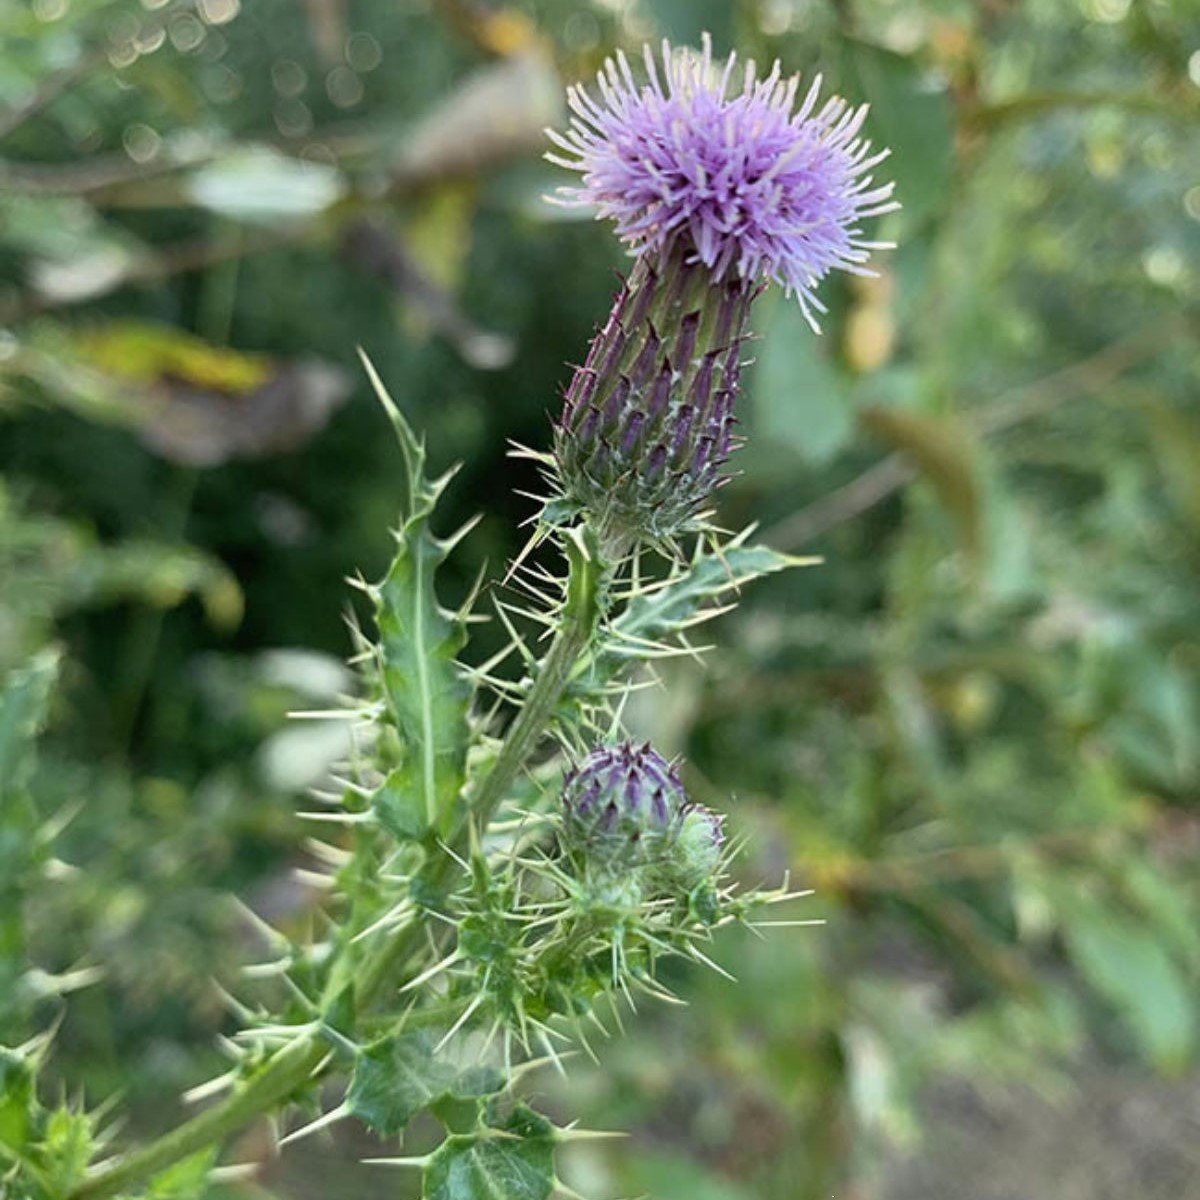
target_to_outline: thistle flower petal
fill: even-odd
[[[811,325],[823,307],[815,294],[816,285],[834,268],[863,275],[869,252],[883,244],[866,240],[859,222],[894,209],[891,182],[877,182],[871,172],[887,157],[859,135],[868,110],[835,97],[818,106],[821,77],[816,77],[796,111],[799,77],[783,78],[778,61],[765,78],[757,79],[753,62],[747,62],[736,82],[736,54],[721,63],[713,60],[711,39],[705,34],[701,51],[675,50],[664,40],[660,68],[648,46],[644,51],[646,82],[639,86],[623,53],[607,61],[597,77],[598,102],[581,86],[567,92],[572,118],[566,133],[549,135],[561,152],[547,155],[556,164],[581,173],[581,183],[558,189],[561,203],[594,206],[600,217],[614,220],[619,236],[639,255],[683,245],[692,260],[705,265],[715,283],[733,276],[752,282],[774,280],[796,295]]]

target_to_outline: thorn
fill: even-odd
[[[758,929],[767,928],[790,928],[810,926],[822,926],[828,923],[825,919],[810,919],[808,920],[771,920],[745,923],[750,927]]]
[[[436,1045],[433,1052],[436,1056],[445,1046],[466,1023],[485,1000],[487,994],[481,990],[474,998],[461,1015]]]
[[[485,514],[480,512],[467,520],[454,532],[443,539],[438,539],[437,544],[444,556],[448,556],[478,525],[483,518]],[[457,466],[453,469],[455,474],[460,467]]]
[[[233,1086],[239,1077],[239,1071],[229,1071],[194,1087],[183,1093],[182,1099],[185,1104],[190,1105],[201,1102]]]
[[[699,962],[708,967],[724,978],[734,983],[738,982],[734,976],[702,952],[693,944],[689,944],[688,949],[689,955]]]
[[[366,811],[357,813],[339,812],[332,813],[308,811],[296,813],[298,819],[322,823],[340,824],[350,826],[373,824],[376,820],[374,812]]]
[[[435,976],[460,960],[457,949],[447,957],[426,970],[399,989],[401,994],[414,989],[427,982]]]
[[[351,1111],[348,1103],[344,1102],[332,1110],[306,1125],[299,1128],[279,1139],[277,1144],[279,1148],[308,1137],[334,1124],[350,1115]]]
[[[578,1129],[573,1126],[557,1129],[554,1141],[559,1142],[565,1142],[591,1140],[606,1140],[623,1139],[632,1135],[625,1131],[603,1131]]]
[[[534,1071],[548,1065],[553,1065],[557,1067],[563,1062],[575,1058],[578,1053],[573,1050],[566,1050],[553,1055],[548,1055],[528,1060],[506,1071],[510,1078],[510,1086]]]
[[[350,944],[356,944],[385,927],[401,923],[407,915],[414,910],[406,898],[387,911],[370,925],[354,936]]]
[[[557,1071],[563,1079],[568,1079],[567,1073],[562,1063],[562,1057],[555,1049],[548,1035],[549,1031],[539,1023],[533,1022],[538,1028],[538,1037],[547,1052],[548,1059],[552,1062]]]
[[[254,1178],[262,1168],[263,1164],[260,1161],[214,1167],[210,1167],[207,1173],[207,1179],[217,1184],[228,1183],[235,1183]]]

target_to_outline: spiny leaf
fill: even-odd
[[[370,379],[398,435],[405,464],[407,501],[403,522],[397,533],[398,551],[383,581],[372,590],[380,638],[378,662],[387,709],[403,743],[403,759],[375,800],[379,820],[398,838],[413,838],[417,820],[424,831],[446,829],[464,781],[469,735],[470,689],[454,660],[466,641],[465,622],[439,607],[434,590],[434,572],[447,553],[446,544],[435,539],[429,529],[429,519],[449,476],[434,481],[425,478],[425,449],[386,392],[375,371],[363,357]]]
[[[746,545],[747,531],[722,548],[706,552],[698,551],[691,563],[676,570],[668,579],[631,598],[594,655],[590,668],[572,687],[572,695],[581,700],[598,699],[605,686],[615,678],[630,658],[644,658],[647,645],[670,643],[708,609],[734,596],[739,588],[760,577],[816,560],[794,558],[764,546]]]
[[[420,1032],[385,1039],[363,1050],[358,1057],[346,1099],[349,1110],[382,1136],[391,1136],[401,1131],[414,1116],[441,1097],[452,1083],[455,1073],[449,1065],[433,1057],[428,1037]]]
[[[616,632],[624,637],[660,641],[683,629],[704,606],[729,597],[741,587],[763,576],[815,561],[811,559],[799,559],[760,545],[746,545],[740,538],[718,551],[697,555],[689,567],[679,572],[663,586],[632,600],[614,625]]]
[[[470,1135],[451,1135],[434,1152],[424,1172],[422,1194],[428,1200],[545,1200],[555,1188],[554,1162],[554,1128],[546,1120],[524,1106],[518,1106],[500,1129],[481,1130]]]
[[[416,1114],[445,1100],[477,1100],[502,1090],[506,1081],[501,1073],[483,1068],[475,1068],[460,1073],[454,1066],[434,1056],[430,1036],[420,1030],[383,1039],[362,1050],[358,1056],[346,1100],[347,1109],[383,1136],[391,1136],[401,1131]]]

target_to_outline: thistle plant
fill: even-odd
[[[800,562],[712,527],[709,505],[734,444],[738,387],[753,299],[773,280],[795,295],[807,314],[821,310],[813,289],[831,269],[863,271],[869,249],[858,223],[889,208],[889,191],[868,174],[879,159],[858,136],[865,114],[833,99],[819,108],[815,83],[794,113],[798,84],[775,69],[758,81],[751,63],[734,89],[735,59],[714,63],[707,39],[700,54],[663,47],[661,67],[647,51],[642,85],[621,55],[598,78],[602,104],[573,89],[573,127],[554,140],[583,181],[563,196],[613,219],[637,261],[567,390],[550,453],[539,456],[553,487],[530,547],[493,591],[494,610],[510,636],[504,652],[479,666],[461,660],[479,597],[450,612],[437,601],[436,572],[470,526],[445,539],[433,533],[435,507],[453,474],[428,478],[425,450],[369,365],[365,368],[400,441],[406,483],[394,559],[382,581],[358,584],[371,609],[370,632],[352,622],[361,689],[339,716],[352,724],[355,748],[335,790],[318,793],[310,819],[334,835],[314,847],[327,871],[326,933],[303,944],[263,926],[269,959],[250,968],[247,994],[227,998],[239,1028],[229,1071],[201,1090],[207,1108],[143,1147],[114,1146],[100,1115],[42,1102],[35,1080],[50,1041],[37,1038],[0,1056],[0,1181],[16,1200],[79,1200],[170,1191],[186,1176],[200,1193],[234,1132],[264,1113],[291,1125],[282,1144],[349,1117],[392,1139],[421,1111],[440,1119],[447,1135],[431,1154],[379,1160],[421,1171],[423,1195],[440,1200],[536,1200],[571,1192],[556,1175],[555,1147],[581,1133],[558,1128],[518,1098],[525,1073],[614,1032],[638,996],[672,998],[657,969],[670,956],[715,966],[705,948],[718,926],[750,922],[789,892],[739,890],[719,815],[688,800],[682,766],[627,738],[619,702],[657,657],[692,652],[687,631],[726,610],[744,584]],[[342,1099],[298,1124],[289,1114],[326,1096],[336,1079]]]
[[[735,406],[751,304],[769,280],[795,296],[814,331],[823,306],[813,289],[833,268],[866,275],[869,251],[883,244],[864,239],[859,222],[894,209],[891,184],[877,184],[870,173],[887,155],[859,136],[867,112],[833,97],[818,109],[819,76],[795,112],[799,78],[783,79],[778,62],[761,81],[747,62],[739,89],[734,87],[736,56],[715,64],[707,37],[700,54],[662,46],[661,71],[649,46],[643,53],[647,83],[639,86],[623,53],[608,62],[596,81],[602,103],[578,86],[567,91],[574,118],[565,136],[549,131],[560,152],[547,157],[582,176],[580,184],[559,189],[561,204],[594,206],[601,217],[610,218],[638,261],[566,392],[550,470],[572,512],[583,512],[617,548],[644,541],[662,543],[704,526],[707,507],[735,442]]]

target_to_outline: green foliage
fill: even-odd
[[[383,581],[371,591],[379,634],[379,668],[384,696],[401,745],[402,758],[374,799],[380,820],[397,836],[408,839],[430,831],[445,832],[456,814],[456,803],[465,779],[466,756],[470,733],[468,718],[471,691],[455,659],[466,643],[465,614],[450,614],[438,604],[433,588],[434,573],[462,534],[442,542],[434,538],[427,527],[430,515],[451,474],[431,482],[424,478],[425,451],[369,366],[373,384],[399,438],[405,466],[407,497],[403,524],[396,534],[398,551]]]
[[[15,805],[18,797],[26,795],[33,766],[34,742],[46,719],[52,685],[57,675],[60,655],[51,648],[38,653],[28,665],[7,675],[0,693],[0,778],[3,797]]]
[[[506,1082],[501,1072],[490,1070],[460,1070],[435,1055],[431,1038],[421,1030],[391,1036],[364,1048],[357,1054],[346,1098],[347,1109],[384,1137],[400,1133],[415,1115],[449,1101],[478,1099],[503,1089]]]
[[[46,719],[53,685],[59,671],[60,653],[50,648],[40,651],[27,666],[9,673],[0,685],[0,1027],[6,1034],[27,1003],[20,985],[26,964],[24,896],[35,884],[45,865],[50,840],[42,828],[29,788],[34,762],[34,742]],[[15,1072],[20,1064],[13,1060],[6,1069]]]
[[[451,1135],[433,1154],[423,1172],[423,1194],[431,1200],[545,1200],[554,1189],[554,1130],[548,1121],[523,1106],[518,1106],[499,1127],[483,1129],[467,1135]]]
[[[53,1200],[65,1194],[79,1181],[98,1144],[93,1117],[64,1103],[49,1108],[41,1103],[37,1093],[37,1082],[45,1046],[34,1043],[16,1050],[0,1046],[0,1183],[19,1200]]]

